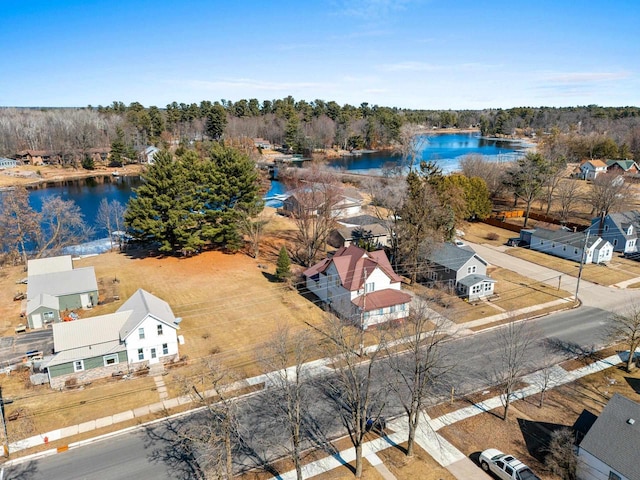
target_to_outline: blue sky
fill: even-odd
[[[322,99],[357,105],[365,103],[406,108],[446,109],[530,106],[567,106],[596,104],[606,106],[640,105],[640,0],[586,0],[489,1],[475,0],[254,0],[172,0],[0,0],[0,106],[66,106],[107,105],[115,100],[163,107],[173,101],[188,103],[204,100],[275,99],[291,95],[297,99]]]

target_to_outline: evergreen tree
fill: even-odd
[[[117,167],[122,167],[126,153],[126,145],[124,139],[124,132],[119,126],[116,130],[116,138],[112,141],[111,145],[110,160],[110,166]]]
[[[276,278],[280,281],[285,281],[289,278],[291,274],[290,269],[290,259],[286,247],[282,246],[279,253],[275,274]]]
[[[241,247],[243,239],[238,227],[240,218],[244,215],[254,215],[262,209],[262,201],[258,193],[259,185],[256,167],[247,156],[234,149],[212,142],[206,149],[209,158],[202,158],[194,151],[187,151],[175,160],[168,151],[159,152],[155,157],[155,162],[143,176],[144,184],[136,190],[136,196],[130,200],[125,217],[126,224],[137,239],[157,242],[161,252],[189,255],[197,253],[206,245],[221,246],[233,251]]]
[[[216,103],[208,112],[206,126],[206,132],[209,137],[214,140],[219,140],[223,136],[225,128],[227,124],[227,113],[223,106]]]

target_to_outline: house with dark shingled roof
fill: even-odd
[[[584,480],[640,480],[640,404],[633,401],[619,394],[614,394],[581,442],[578,449],[578,459],[577,478]]]

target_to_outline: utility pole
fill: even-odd
[[[575,297],[575,301],[578,302],[578,294],[580,282],[581,278],[586,255],[587,251],[587,247],[589,236],[589,231],[587,230],[583,247],[579,269],[576,286]]]
[[[2,396],[2,389],[0,386],[0,420],[2,424],[3,432],[4,436],[3,447],[3,455],[9,458],[9,441],[7,427],[5,419],[5,414],[4,410],[5,402]],[[5,403],[11,403],[11,401]]]

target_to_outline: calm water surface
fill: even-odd
[[[30,191],[30,202],[33,208],[39,211],[44,201],[54,195],[58,195],[65,200],[72,200],[78,205],[87,223],[96,229],[92,240],[103,238],[108,234],[96,225],[95,219],[100,202],[104,197],[109,201],[116,200],[125,205],[133,194],[133,189],[141,184],[140,177],[105,177],[103,181],[90,178],[68,182],[62,185],[51,186]],[[483,155],[496,161],[505,161],[512,160],[524,154],[527,145],[520,142],[481,138],[478,134],[450,134],[428,135],[421,154],[422,160],[435,160],[446,173],[459,169],[459,162],[462,157],[471,154]],[[402,159],[387,152],[375,152],[334,160],[328,164],[332,167],[363,173],[379,173],[381,168],[390,164],[396,164]],[[267,198],[286,192],[284,184],[273,180],[270,191],[266,193]],[[274,200],[266,202],[271,206],[278,206],[281,202]]]

